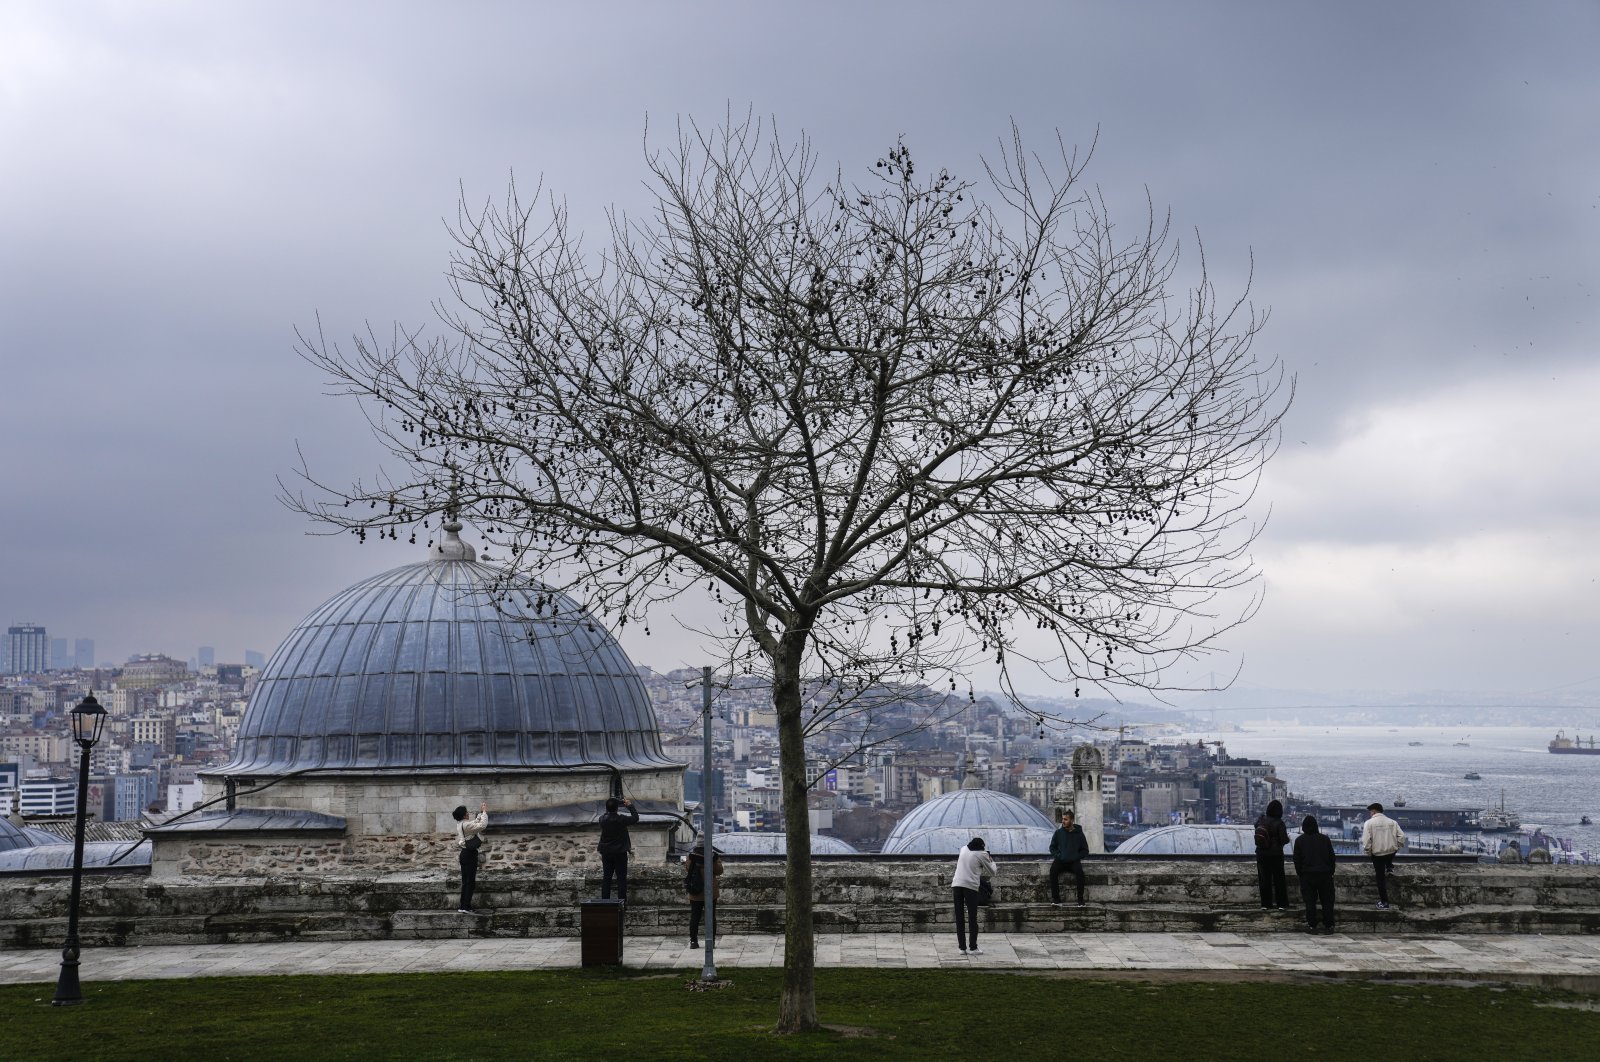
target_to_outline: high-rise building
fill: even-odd
[[[77,785],[69,780],[50,777],[47,771],[32,771],[22,782],[20,788],[20,811],[24,816],[35,815],[57,816],[74,814],[77,794]]]
[[[258,670],[264,669],[266,662],[264,654],[253,650],[246,650],[244,654],[245,664]]]
[[[75,666],[79,669],[89,670],[95,667],[95,644],[92,639],[78,638],[75,642],[74,648]]]
[[[43,673],[49,669],[50,641],[46,630],[43,626],[28,624],[16,624],[7,629],[5,652],[5,672],[15,674],[30,674]]]
[[[68,654],[68,640],[64,638],[50,638],[50,671],[70,670],[73,666],[73,660]]]
[[[211,646],[201,646],[198,648],[197,661],[200,668],[210,667],[215,665],[215,649]]]

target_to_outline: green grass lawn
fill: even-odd
[[[1433,1060],[1600,1059],[1600,1004],[1588,997],[1550,991],[1342,981],[1321,983],[1152,983],[1081,979],[1002,971],[829,969],[818,972],[819,1009],[829,1031],[803,1037],[774,1037],[780,974],[774,970],[725,970],[732,986],[711,992],[687,991],[692,975],[580,971],[234,978],[86,983],[84,1006],[53,1009],[50,985],[0,986],[0,1058],[8,1060],[162,1059],[170,1062],[264,1059],[529,1059],[603,1058],[625,1062],[660,1059],[906,1058],[1027,1059],[1288,1059]]]

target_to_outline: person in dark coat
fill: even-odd
[[[598,849],[602,862],[602,899],[610,899],[613,878],[616,880],[618,899],[625,902],[627,897],[627,881],[628,859],[631,848],[628,827],[639,822],[639,816],[630,799],[620,800],[620,806],[626,809],[626,816],[619,809],[619,801],[615,798],[607,798],[605,813],[599,818],[600,834]]]
[[[1082,828],[1075,823],[1075,812],[1068,810],[1062,812],[1059,828],[1054,832],[1050,845],[1052,860],[1049,875],[1049,881],[1053,905],[1061,905],[1060,875],[1071,872],[1075,880],[1077,905],[1083,906],[1085,902],[1085,876],[1081,861],[1091,852]]]
[[[1294,841],[1293,860],[1305,904],[1308,932],[1317,932],[1316,906],[1321,903],[1323,932],[1331,934],[1334,930],[1334,876],[1336,869],[1335,852],[1331,840],[1321,832],[1315,816],[1308,815],[1303,819],[1301,835]]]
[[[1289,836],[1282,818],[1283,807],[1281,802],[1275,799],[1269,803],[1265,812],[1255,823],[1255,846],[1260,902],[1263,910],[1287,910],[1287,888],[1284,861],[1284,849],[1289,843]]]
[[[699,947],[698,939],[699,931],[705,911],[704,875],[705,865],[704,842],[697,842],[686,860],[686,890],[690,907],[689,944],[690,949]],[[723,872],[723,863],[720,852],[713,847],[713,888],[712,897],[714,905],[720,898],[720,878]]]

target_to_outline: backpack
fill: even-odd
[[[1271,833],[1267,818],[1263,816],[1256,821],[1254,829],[1254,841],[1256,849],[1260,851],[1271,847]]]

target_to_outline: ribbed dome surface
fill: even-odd
[[[983,826],[947,826],[924,829],[887,840],[882,850],[884,855],[947,855],[954,858],[973,837],[981,837],[985,842],[986,850],[992,854],[1046,855],[1054,830],[1032,826]]]
[[[922,831],[943,827],[958,827],[972,831],[972,835],[980,835],[984,827],[1034,827],[1053,832],[1053,825],[1041,811],[1014,797],[984,789],[966,788],[942,795],[919,805],[899,821],[882,846],[885,853],[897,851],[899,843]]]
[[[642,682],[618,643],[569,599],[543,591],[539,610],[533,589],[498,608],[493,590],[504,572],[477,561],[452,533],[434,560],[397,568],[354,585],[320,606],[288,636],[269,660],[246,709],[232,761],[212,774],[282,773],[307,767],[465,769],[567,766],[604,763],[626,768],[676,766],[662,753],[657,721]],[[529,618],[505,614],[513,605]]]

